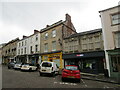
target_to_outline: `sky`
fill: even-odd
[[[119,1],[120,0],[0,0],[0,44],[9,42],[10,41],[18,37],[19,37],[21,40],[23,35],[29,36],[29,35],[33,34],[34,30],[35,29],[40,31],[42,29],[46,27],[46,25],[50,25],[60,20],[65,20],[65,14],[67,13],[71,16],[72,22],[74,25],[78,33],[80,32],[92,30],[99,28],[101,28],[101,20],[99,16],[99,11],[112,7],[117,6]]]

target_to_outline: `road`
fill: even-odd
[[[80,83],[71,81],[62,82],[61,79],[61,75],[58,75],[54,77],[46,76],[40,76],[38,72],[37,71],[33,72],[22,72],[18,70],[9,69],[8,70],[6,66],[3,66],[2,69],[2,88],[120,88],[120,86],[117,84],[108,83],[96,81],[90,80],[81,79],[81,82]]]

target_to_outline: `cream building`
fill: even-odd
[[[118,6],[117,6],[110,8],[100,11],[99,11],[101,19],[103,33],[104,43],[104,47],[106,58],[106,68],[108,71],[109,77],[117,78],[117,81],[119,77],[119,83],[120,81],[120,5]]]
[[[23,40],[22,38],[17,44],[17,62],[30,63],[35,64],[39,62],[40,47],[40,32],[36,30],[34,30],[34,34],[33,34],[29,36],[23,36]]]

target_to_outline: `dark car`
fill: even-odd
[[[9,62],[8,65],[8,69],[13,69],[15,64],[14,62]]]
[[[72,65],[66,65],[64,69],[62,71],[62,81],[64,81],[66,79],[72,79],[76,80],[80,82],[81,77],[80,74],[80,69],[79,71],[78,66]]]

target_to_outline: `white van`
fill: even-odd
[[[40,65],[40,69],[39,72],[41,77],[43,73],[44,74],[51,74],[53,77],[54,75],[59,73],[59,68],[55,62],[43,61]]]

